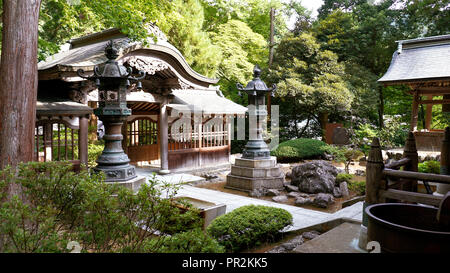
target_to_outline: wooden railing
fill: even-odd
[[[440,204],[442,197],[427,193],[427,194],[417,192],[417,185],[418,181],[422,181],[426,186],[428,182],[450,185],[450,173],[438,174],[422,173],[418,172],[418,155],[415,143],[414,135],[411,131],[405,145],[403,158],[397,161],[390,162],[385,165],[383,161],[381,149],[378,138],[374,138],[369,155],[366,168],[366,203],[371,204],[401,201],[411,203],[418,203],[436,206]],[[448,172],[450,163],[450,130],[448,126],[445,131],[445,136],[443,141],[441,151],[441,172]]]

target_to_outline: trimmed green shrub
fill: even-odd
[[[364,181],[355,181],[351,180],[353,181],[348,182],[348,189],[353,192],[356,192],[358,196],[359,195],[365,195],[366,187],[366,182]]]
[[[319,148],[327,144],[319,140],[313,139],[300,138],[286,141],[279,144],[279,145],[275,150],[271,151],[271,155],[277,157],[277,161],[282,162],[293,162],[298,161],[304,159],[308,159],[321,157],[325,152]]]
[[[430,160],[418,164],[418,171],[424,173],[430,173],[439,174],[440,172],[440,161]]]
[[[349,183],[353,178],[353,175],[352,174],[344,173],[339,173],[336,177],[336,182],[338,183],[345,182]]]
[[[278,208],[258,205],[248,205],[236,209],[231,212],[216,218],[212,222],[207,228],[207,232],[217,240],[228,252],[236,252],[240,250],[247,249],[259,245],[264,242],[273,241],[282,229],[292,224],[292,216],[288,211]]]
[[[224,253],[225,251],[224,247],[220,245],[217,241],[201,229],[194,229],[189,231],[176,234],[172,236],[167,236],[163,237],[162,241],[158,243],[158,238],[146,246],[150,249],[158,249],[158,252],[163,253]],[[155,247],[155,244],[161,244],[161,247]]]

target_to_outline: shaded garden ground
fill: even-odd
[[[226,188],[226,177],[229,171],[224,171],[217,173],[213,173],[206,175],[208,179],[195,185],[197,187],[209,189],[244,196],[250,196],[247,192]],[[358,197],[364,198],[358,190],[349,187],[349,195],[346,199],[345,197],[334,198],[335,202],[326,208],[320,208],[313,205],[306,205],[298,206],[307,209],[315,210],[323,212],[333,213],[345,207],[347,202]],[[350,174],[353,174],[352,181],[361,182],[365,181],[365,175],[354,175],[358,171],[365,171],[365,166],[359,162],[352,162],[350,165]],[[294,163],[285,163],[281,164],[282,169],[285,174],[292,171],[293,167],[309,162],[316,161],[314,160],[304,160]],[[252,197],[255,198],[273,202],[273,196],[264,196],[260,197]],[[291,205],[295,206],[295,198],[289,197],[287,202],[283,202],[283,204]],[[332,161],[331,161],[333,165],[339,169],[344,170],[344,164]],[[289,193],[285,190],[279,192],[283,195]],[[286,177],[286,183],[290,183],[290,178]]]

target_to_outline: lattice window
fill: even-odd
[[[173,121],[169,127],[169,137],[168,146],[169,150],[177,150],[190,149],[204,147],[211,147],[228,146],[228,133],[226,125],[221,117],[215,117],[204,121],[200,126],[200,123],[194,123],[193,119],[187,118],[180,118]],[[201,131],[200,137],[199,135],[199,131]]]
[[[147,117],[139,118],[127,123],[127,144],[130,148],[130,146],[136,146],[156,144],[158,143],[158,123],[152,119]]]
[[[223,146],[228,145],[227,137],[228,133],[224,124],[222,118],[215,117],[215,118],[209,120],[203,124],[202,129],[202,147],[212,147]]]
[[[186,117],[182,117],[184,118],[179,118],[175,120],[169,125],[168,132],[168,150],[180,150],[187,149],[198,148],[198,131],[194,124],[193,119]]]
[[[46,120],[44,121],[37,121],[35,128],[35,141],[34,156],[35,160],[40,162],[51,161],[74,160],[79,160],[79,129],[72,126],[63,120]]]

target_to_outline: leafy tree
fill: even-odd
[[[202,30],[205,19],[202,6],[199,0],[176,0],[171,3],[172,6],[170,11],[162,14],[161,19],[156,23],[167,36],[170,42],[178,49],[179,49],[188,62],[197,72],[210,77],[216,76],[218,66],[222,58],[219,46],[213,44],[208,33]]]
[[[310,119],[315,119],[323,130],[325,125],[328,120],[328,114],[338,112],[349,111],[353,97],[343,79],[344,66],[337,59],[337,55],[328,50],[321,50],[320,45],[312,35],[304,33],[297,37],[289,36],[282,40],[275,53],[273,70],[271,68],[270,80],[278,84],[278,90],[277,94],[280,98],[280,107],[283,109],[286,104],[296,105],[296,109],[302,113],[302,117],[306,119],[308,124]],[[296,120],[298,117],[298,113],[293,113],[291,120]],[[282,127],[290,125],[280,123]]]
[[[364,68],[367,74],[366,87],[372,81],[382,76],[388,68],[392,55],[396,48],[396,41],[424,36],[439,35],[449,33],[448,23],[450,16],[450,10],[448,6],[448,1],[438,0],[428,0],[424,1],[412,0],[387,0],[374,2],[369,0],[325,0],[319,11],[319,20],[314,23],[312,30],[325,49],[329,49],[338,54],[339,60],[348,61]],[[381,128],[384,124],[383,114],[402,114],[406,120],[409,110],[405,110],[404,106],[411,100],[411,95],[405,95],[403,88],[385,88],[375,85],[371,87],[378,97],[378,123]],[[372,101],[371,97],[367,104]],[[400,107],[395,108],[396,104]]]
[[[245,23],[255,32],[261,35],[268,41],[270,34],[270,10],[273,8],[278,11],[275,17],[275,35],[278,39],[287,32],[286,20],[288,15],[292,12],[288,5],[283,4],[280,0],[249,0],[245,1],[233,0],[202,0],[205,10],[205,29],[209,31],[217,32],[217,28],[230,20],[238,20]]]
[[[225,95],[234,101],[246,104],[246,97],[241,98],[237,95],[236,82],[246,84],[252,77],[253,68],[255,64],[265,64],[267,53],[267,43],[260,34],[253,32],[251,28],[241,21],[233,19],[219,26],[216,33],[211,33],[212,41],[220,47],[223,55],[223,59],[219,66],[219,72],[218,74],[221,79],[219,82]]]

